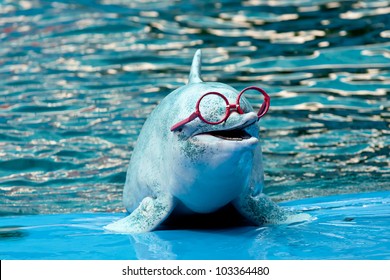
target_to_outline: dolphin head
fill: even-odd
[[[197,118],[187,123],[176,130],[171,132],[175,139],[187,148],[191,145],[193,153],[184,153],[189,157],[193,157],[193,160],[200,160],[199,156],[202,154],[200,151],[224,150],[227,152],[239,152],[243,150],[254,149],[259,141],[259,128],[257,122],[258,118],[252,107],[243,95],[240,100],[240,104],[243,114],[240,114],[236,111],[230,109],[229,116],[224,122],[217,124],[209,124],[199,118]],[[226,84],[215,82],[203,82],[200,75],[201,61],[201,52],[199,49],[194,57],[189,77],[189,81],[187,85],[180,88],[173,93],[175,100],[171,105],[176,108],[173,111],[171,126],[172,125],[186,118],[194,112],[198,101],[208,92],[216,92],[226,97],[229,104],[235,104],[239,93],[237,90]],[[208,119],[213,119],[213,114],[225,115],[225,103],[221,104],[222,99],[214,95],[202,101],[201,106],[202,115]]]
[[[224,149],[231,152],[238,151],[245,149],[254,149],[258,142],[259,134],[259,128],[257,122],[258,117],[247,100],[241,100],[241,108],[245,114],[240,114],[235,111],[230,111],[229,116],[225,121],[219,124],[209,124],[198,118],[182,126],[178,129],[172,132],[177,138],[179,142],[188,142],[201,149],[216,150]],[[180,97],[182,101],[181,106],[182,110],[179,110],[173,121],[179,121],[189,116],[195,109],[196,104],[203,95],[209,92],[217,92],[226,97],[230,104],[234,104],[239,94],[235,89],[225,84],[212,82],[206,83],[196,83],[187,85]],[[221,99],[217,97],[215,98],[209,98],[202,106],[202,115],[209,119],[213,118],[212,114],[225,114],[223,105],[221,106]]]

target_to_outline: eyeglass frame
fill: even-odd
[[[268,94],[262,89],[258,87],[254,86],[249,87],[245,88],[241,91],[237,97],[235,104],[230,104],[227,98],[222,94],[218,92],[208,92],[201,96],[197,102],[195,107],[195,111],[190,116],[179,122],[173,125],[169,130],[174,131],[197,118],[200,118],[204,123],[212,125],[216,125],[221,123],[227,120],[231,114],[231,110],[236,111],[240,114],[244,114],[244,112],[241,108],[239,103],[242,95],[245,91],[253,89],[258,91],[264,96],[264,100],[257,114],[258,120],[264,116],[268,112],[270,105],[270,98]],[[201,102],[203,98],[212,94],[217,95],[225,101],[226,105],[225,116],[220,120],[216,122],[212,122],[205,119],[202,115],[199,108]]]

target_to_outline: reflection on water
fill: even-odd
[[[23,228],[19,226],[4,226],[0,227],[0,242],[5,240],[8,241],[17,240],[24,237],[28,236],[27,231],[23,230]]]
[[[1,215],[83,211],[115,211],[121,209],[121,193],[129,157],[143,123],[150,112],[165,95],[186,82],[191,58],[197,48],[204,49],[204,80],[225,82],[239,89],[254,83],[270,92],[272,103],[269,114],[261,121],[267,186],[266,192],[281,200],[339,193],[389,189],[389,146],[390,32],[389,1],[341,1],[319,0],[273,1],[253,0],[233,1],[154,1],[88,0],[76,1],[6,0],[0,2],[0,211]]]

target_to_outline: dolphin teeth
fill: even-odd
[[[251,135],[246,132],[245,130],[241,129],[236,129],[232,130],[227,130],[215,131],[211,131],[204,134],[206,134],[226,140],[233,141],[242,141],[251,138]]]

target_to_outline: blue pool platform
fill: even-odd
[[[145,234],[133,235],[114,234],[104,231],[102,227],[114,220],[121,218],[125,214],[96,213],[10,216],[0,218],[0,259],[68,259],[73,260],[88,259],[92,260],[153,259],[279,259],[287,260],[296,259],[390,259],[390,192],[382,192],[351,194],[322,197],[285,202],[281,205],[300,211],[304,211],[312,216],[311,221],[287,225],[277,225],[257,227],[247,226],[206,229],[189,229],[183,230],[166,228]]]

